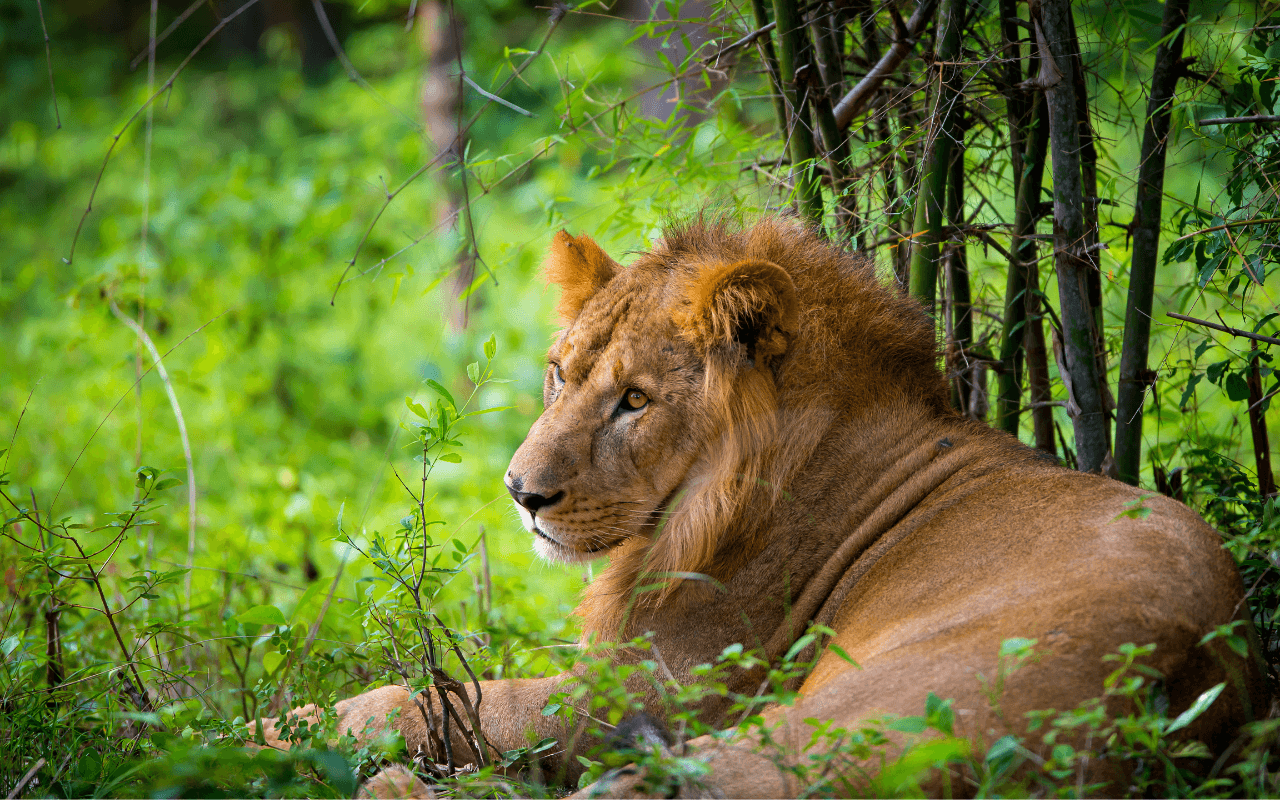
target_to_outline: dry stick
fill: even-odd
[[[434,157],[413,172],[393,190],[386,192],[383,204],[376,213],[357,245],[355,251],[340,276],[330,300],[331,306],[335,302],[337,292],[342,286],[381,217],[397,196],[424,174],[436,166],[447,156],[469,131],[482,114],[489,108],[493,101],[487,100],[456,133],[449,145],[440,149]],[[550,25],[538,47],[507,78],[494,94],[500,94],[518,78],[533,61],[540,57],[553,34],[566,14],[558,5],[550,16]]]
[[[1197,124],[1201,126],[1249,123],[1273,123],[1280,122],[1280,116],[1268,115],[1256,115],[1252,116],[1227,117],[1198,120]]]
[[[122,313],[112,299],[109,303],[112,313],[134,332],[150,352],[158,374],[164,384],[178,427],[186,464],[188,496],[188,547],[186,571],[184,582],[187,612],[191,607],[191,568],[193,564],[196,535],[196,489],[193,460],[188,434],[183,414],[161,356],[148,334],[132,319]]]
[[[53,74],[50,47],[50,39],[45,21],[41,0],[36,0],[44,41],[48,74],[55,114],[56,128],[61,129],[60,113],[59,112]]]
[[[180,63],[161,88],[153,93],[133,114],[114,136],[92,187],[89,200],[76,228],[69,254],[63,261],[69,265],[73,262],[75,250],[85,222],[93,207],[93,202],[108,164],[120,139],[141,113],[152,105],[159,95],[170,89],[177,77],[203,48],[210,41],[228,24],[259,0],[248,0],[241,7],[222,19]]]
[[[1280,344],[1280,338],[1271,337],[1246,331],[1228,326],[1171,312],[1167,312],[1166,316],[1179,320],[1192,323],[1237,336],[1272,344]]]
[[[896,41],[859,83],[852,88],[839,102],[834,109],[834,115],[838,126],[843,129],[849,126],[853,119],[866,109],[878,89],[906,58],[912,49],[918,36],[922,33],[939,0],[923,0],[906,22]]]
[[[21,795],[26,786],[34,777],[39,770],[47,763],[45,758],[41,757],[37,761],[27,772],[7,796],[7,800],[13,800]]]

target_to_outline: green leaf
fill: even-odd
[[[450,463],[459,463],[462,461],[461,456],[457,453],[450,452],[442,454],[437,458],[438,461],[442,461]]]
[[[1246,381],[1240,373],[1232,372],[1226,376],[1224,387],[1229,399],[1233,401],[1241,401],[1247,399],[1249,395],[1249,389]]]
[[[272,650],[265,653],[262,660],[264,670],[269,674],[274,673],[285,659],[285,655],[276,650]]]
[[[513,409],[513,406],[503,406],[501,407],[493,407],[470,412],[458,418],[461,419],[497,412]]]
[[[156,491],[161,491],[183,483],[182,479],[174,478],[167,478],[159,481],[155,484],[154,489]]]
[[[496,356],[496,335],[492,334],[484,344],[483,349],[486,359],[491,361]]]
[[[812,633],[803,635],[792,645],[786,653],[783,660],[787,662],[793,661],[803,650],[812,644],[817,637]]]
[[[953,734],[954,717],[953,700],[943,700],[931,691],[926,700],[926,715],[931,727],[949,735]]]
[[[840,658],[856,668],[861,669],[860,665],[842,648],[834,644],[828,645],[828,649],[836,654]]]
[[[358,787],[356,773],[352,767],[339,752],[327,750],[312,750],[308,756],[321,768],[329,782],[345,797],[354,796]]]
[[[1224,681],[1201,694],[1189,708],[1177,717],[1166,731],[1166,733],[1171,733],[1186,727],[1202,714],[1217,698],[1226,686]]]
[[[1188,403],[1193,398],[1195,386],[1205,377],[1202,373],[1196,373],[1191,375],[1185,387],[1179,402],[1179,409],[1185,411]]]
[[[405,402],[408,409],[420,418],[428,419],[428,413],[424,407],[417,403],[410,397],[406,397]]]
[[[469,380],[474,384],[478,385],[480,380],[479,362],[472,362],[467,365],[466,370]]]
[[[450,407],[456,411],[457,405],[452,396],[444,386],[432,379],[426,379],[426,384],[444,398],[448,402]]]
[[[235,617],[237,621],[243,624],[284,625],[288,623],[282,612],[276,607],[272,605],[260,605],[251,608]]]
[[[996,769],[1003,768],[1017,753],[1020,746],[1018,738],[1012,735],[1006,735],[994,742],[989,749],[984,759],[986,764]]]

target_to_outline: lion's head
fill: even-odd
[[[945,391],[920,308],[880,289],[871,267],[861,256],[837,252],[811,232],[791,223],[771,219],[744,231],[701,221],[669,228],[661,244],[626,267],[615,262],[586,236],[556,235],[547,264],[547,277],[563,287],[559,313],[566,326],[549,352],[544,387],[545,409],[512,461],[505,480],[538,553],[550,561],[575,562],[610,554],[612,568],[589,588],[583,614],[603,613],[604,598],[627,594],[641,571],[667,577],[668,592],[651,593],[659,601],[685,576],[697,572],[722,580],[760,549],[763,532],[751,520],[767,513],[835,417],[886,402],[886,393],[945,412]],[[848,353],[851,340],[862,355],[832,363],[825,354]],[[849,301],[845,314],[832,299]]]

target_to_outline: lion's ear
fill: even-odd
[[[574,238],[562,229],[555,236],[545,264],[544,273],[548,281],[560,285],[563,291],[556,311],[564,323],[577,317],[585,303],[610,281],[621,268],[586,234]]]
[[[707,349],[736,342],[745,347],[751,359],[767,359],[784,353],[798,329],[798,303],[794,282],[788,273],[776,264],[766,261],[743,261],[702,269],[686,289],[686,298],[689,302],[685,327]]]

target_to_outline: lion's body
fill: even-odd
[[[835,642],[859,667],[829,649],[801,686],[798,704],[766,713],[799,743],[807,742],[813,717],[849,727],[880,713],[920,714],[928,692],[957,699],[959,731],[983,738],[1023,731],[1027,709],[1070,708],[1102,693],[1106,655],[1125,642],[1158,644],[1148,663],[1164,673],[1172,710],[1181,710],[1217,681],[1231,684],[1191,732],[1220,748],[1265,700],[1257,666],[1222,647],[1196,647],[1215,626],[1247,617],[1239,576],[1214,531],[1183,505],[1106,479],[1065,470],[1004,434],[950,413],[930,322],[917,304],[879,285],[869,264],[786,222],[766,221],[742,233],[714,225],[681,227],[627,268],[613,263],[590,240],[559,235],[547,271],[564,288],[560,311],[568,325],[550,352],[545,411],[514,458],[506,480],[541,553],[552,560],[578,561],[608,552],[611,565],[589,587],[579,611],[588,635],[608,641],[649,632],[666,666],[682,682],[736,641],[778,659],[813,621],[836,630]],[[485,733],[499,750],[522,746],[530,736],[580,740],[540,710],[573,675],[539,680],[486,682],[481,715]],[[690,743],[712,766],[710,785],[728,796],[777,796],[798,791],[768,758],[706,739]],[[995,677],[1002,640],[1035,638],[1044,656],[1015,673],[1005,687],[997,720],[978,676]],[[406,703],[405,690],[389,686],[339,705],[344,724],[360,723]],[[407,708],[398,723],[412,749],[427,741],[420,713]],[[636,594],[636,585],[673,572],[713,579],[668,579],[663,589]],[[760,677],[743,676],[737,690],[752,694]],[[723,711],[710,702],[703,710],[713,721]],[[652,695],[650,713],[665,710]]]

